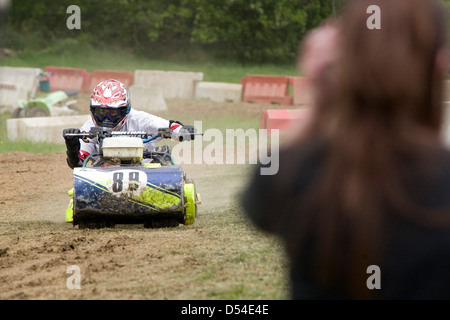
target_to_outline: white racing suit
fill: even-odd
[[[170,121],[143,111],[139,111],[134,109],[131,109],[123,123],[118,126],[115,130],[120,132],[143,131],[151,135],[158,133],[158,128],[172,128],[174,136],[181,130],[182,126],[181,124],[175,122],[170,125]],[[99,143],[97,138],[87,139],[88,143],[80,139],[80,152],[79,150],[80,165],[89,155],[99,153]],[[90,119],[80,128],[81,132],[89,132],[91,128],[96,126],[93,120]],[[144,144],[144,148],[150,151],[155,150],[155,144],[162,139],[158,138]]]

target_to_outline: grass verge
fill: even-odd
[[[90,47],[77,42],[77,40],[71,39],[70,43],[65,46],[61,44],[56,44],[50,45],[39,50],[24,50],[19,52],[17,56],[4,58],[0,60],[0,64],[4,66],[21,67],[31,67],[45,69],[46,66],[57,66],[64,67],[83,68],[90,72],[97,69],[102,70],[113,70],[124,71],[145,70],[179,71],[194,72],[202,72],[204,81],[235,83],[240,83],[241,78],[249,74],[280,75],[292,76],[296,74],[296,69],[294,65],[256,64],[243,64],[236,62],[215,61],[208,59],[201,61],[163,61],[135,55],[132,53],[124,50],[116,49],[108,51]]]
[[[8,138],[6,125],[7,121],[10,117],[9,113],[0,114],[0,153],[5,153],[21,151],[24,152],[35,153],[52,154],[58,152],[65,152],[65,145],[61,144],[43,142],[21,141],[10,141]]]

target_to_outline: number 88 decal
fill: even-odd
[[[118,171],[111,172],[112,176],[108,180],[107,189],[114,194],[120,195],[125,193],[130,195],[135,196],[139,195],[144,189],[146,185],[147,181],[147,176],[145,172],[136,170],[122,170]]]

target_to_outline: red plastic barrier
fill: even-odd
[[[312,102],[312,97],[311,86],[308,78],[306,77],[291,77],[290,80],[290,84],[292,84],[293,90],[293,104],[296,105],[310,105]]]
[[[311,110],[304,108],[306,109],[281,110],[266,110],[262,112],[260,123],[260,128],[269,130],[269,134],[271,129],[278,129],[281,131],[285,131],[289,130],[294,129],[298,126],[302,125],[309,115]]]
[[[50,91],[65,90],[78,90],[81,92],[87,92],[87,84],[89,83],[90,75],[85,69],[72,68],[62,67],[48,66],[45,68],[45,72],[51,72],[54,74],[48,77],[50,84]]]
[[[243,87],[242,94],[242,101],[247,102],[266,103],[270,104],[293,105],[293,98],[289,94],[289,84],[290,78],[283,76],[248,75],[246,78],[242,78],[241,81]]]
[[[109,79],[113,79],[117,80],[121,82],[128,88],[132,85],[134,84],[134,76],[133,72],[122,71],[102,70],[94,70],[91,75],[90,84],[91,90],[98,84],[102,81],[105,80]]]
[[[91,79],[91,73],[87,72],[84,73],[84,78],[82,92],[87,93],[91,93],[93,89],[90,85]]]

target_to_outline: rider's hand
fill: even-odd
[[[77,141],[79,140],[79,137],[75,136],[65,136],[68,134],[79,134],[81,131],[79,129],[75,128],[70,128],[68,129],[64,129],[63,132],[63,136],[66,142]]]
[[[74,128],[70,128],[68,129],[64,129],[63,132],[63,137],[64,137],[67,150],[66,152],[67,156],[67,162],[70,168],[74,169],[72,168],[79,166],[79,162],[80,160],[78,156],[78,153],[80,149],[80,144],[79,137],[77,136],[65,136],[68,134],[79,134],[81,130]]]
[[[195,134],[197,130],[194,126],[186,125],[185,125],[180,129],[179,136],[179,141],[187,141],[194,140],[195,138]]]
[[[79,137],[75,136],[65,136],[68,134],[79,134],[80,132],[80,130],[76,128],[71,128],[67,129],[64,129],[63,132],[63,136],[65,140],[66,145],[68,149],[75,149],[77,146],[78,148],[80,143],[79,141]]]

